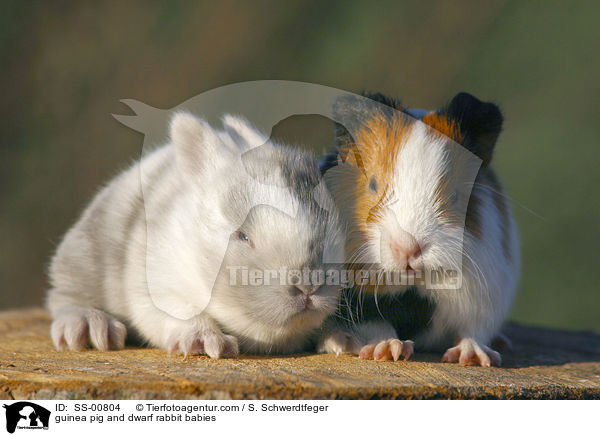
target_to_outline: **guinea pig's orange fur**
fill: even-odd
[[[389,119],[382,115],[376,115],[355,133],[355,142],[340,149],[341,160],[348,163],[359,169],[354,176],[354,191],[351,198],[354,217],[355,228],[350,229],[351,236],[348,242],[347,251],[351,255],[349,268],[355,272],[370,268],[356,256],[368,239],[367,232],[367,224],[378,220],[380,209],[385,206],[388,191],[387,187],[391,184],[393,175],[393,163],[404,145],[412,119],[399,111]],[[376,177],[376,182],[379,188],[377,193],[371,192],[368,187],[372,175]],[[367,283],[361,289],[372,293],[376,292],[377,283]]]
[[[404,136],[407,132],[409,120],[400,113],[394,115],[391,123],[382,116],[377,116],[366,123],[365,127],[358,131],[355,138],[356,142],[354,146],[347,147],[341,150],[342,159],[356,166],[360,171],[356,185],[359,189],[355,191],[355,210],[357,222],[362,231],[366,230],[366,224],[376,218],[378,210],[384,203],[386,198],[386,187],[390,184],[393,173],[393,162],[404,144]],[[381,188],[377,194],[372,193],[367,189],[371,175],[376,175],[377,183]]]
[[[456,143],[462,144],[464,138],[460,131],[458,127],[455,123],[450,121],[445,115],[441,115],[435,112],[431,112],[422,117],[422,122],[428,125],[432,128],[444,135],[453,139]]]

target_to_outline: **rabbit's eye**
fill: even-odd
[[[370,192],[375,194],[376,192],[377,194],[378,186],[377,181],[375,177],[376,176],[372,176],[369,181],[369,183],[368,187]]]
[[[249,242],[249,237],[244,233],[240,231],[238,233],[238,239],[244,242]]]

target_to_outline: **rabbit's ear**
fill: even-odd
[[[179,168],[183,175],[197,175],[203,173],[207,170],[218,167],[223,159],[222,153],[224,148],[217,134],[206,121],[202,120],[187,112],[178,112],[172,118],[170,124],[170,137],[175,149],[177,163]]]
[[[265,144],[269,138],[250,125],[250,123],[242,117],[230,115],[225,115],[222,120],[225,130],[232,138],[238,147],[242,149],[251,149]]]

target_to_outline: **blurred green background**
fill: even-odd
[[[110,113],[130,113],[118,100],[130,97],[160,108],[170,108],[204,91],[230,83],[262,79],[281,79],[311,82],[353,91],[376,90],[400,97],[407,106],[436,108],[462,90],[500,104],[507,120],[494,160],[508,190],[520,228],[524,258],[522,286],[511,318],[524,323],[574,329],[600,330],[600,292],[594,274],[599,272],[600,229],[598,116],[600,99],[600,2],[497,1],[357,2],[292,1],[288,2],[77,2],[2,2],[0,18],[1,58],[0,111],[0,309],[41,304],[47,285],[44,272],[53,249],[101,184],[139,155],[143,137],[113,120]]]

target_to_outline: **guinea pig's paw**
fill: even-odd
[[[218,331],[207,330],[190,333],[175,333],[168,338],[166,348],[170,354],[182,353],[187,356],[189,354],[206,354],[213,359],[235,357],[239,355],[239,348],[237,338],[233,336],[224,334]]]
[[[58,350],[62,350],[69,349],[75,351],[79,350],[90,345],[100,350],[105,351],[111,349],[123,349],[125,344],[126,330],[125,325],[110,315],[102,311],[91,308],[73,308],[75,309],[64,310],[55,318],[51,326],[51,335],[55,345]]]
[[[501,357],[499,353],[487,346],[478,344],[473,338],[462,338],[456,346],[448,349],[442,357],[442,362],[457,362],[462,365],[471,365],[487,367],[494,366],[501,366]]]
[[[360,344],[357,338],[351,333],[341,330],[334,330],[326,335],[320,342],[318,349],[319,353],[326,353],[339,355],[346,353],[357,354],[360,349]]]
[[[363,359],[384,360],[392,360],[397,361],[401,356],[407,361],[414,351],[414,342],[410,340],[401,341],[395,338],[391,338],[363,346],[359,354],[359,358]]]

